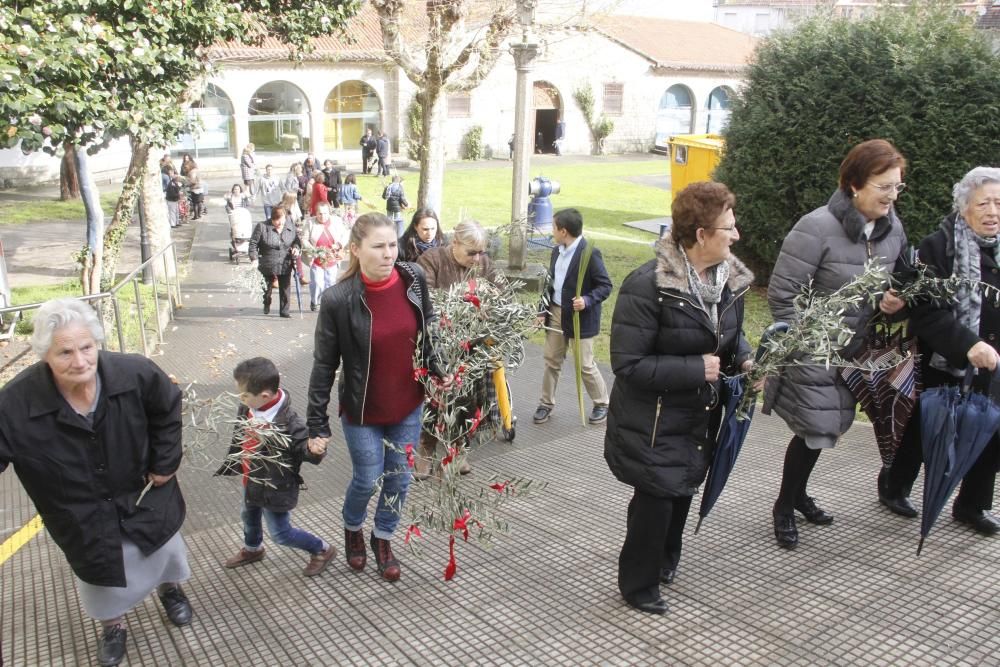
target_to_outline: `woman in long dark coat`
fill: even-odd
[[[98,316],[88,304],[67,298],[47,302],[37,312],[31,344],[42,360],[26,369],[0,390],[0,473],[11,464],[52,538],[73,570],[81,603],[86,613],[102,623],[103,631],[98,650],[99,665],[119,665],[127,650],[125,614],[156,589],[170,621],[179,626],[191,623],[192,607],[178,584],[190,576],[184,542],[179,532],[185,516],[185,504],[175,476],[182,457],[181,392],[162,370],[145,357],[98,351],[104,335]]]
[[[952,303],[920,303],[910,310],[910,328],[919,338],[924,388],[959,383],[969,365],[983,370],[974,381],[974,388],[988,392],[1000,349],[1000,308],[977,290],[962,289]],[[941,221],[940,228],[920,243],[919,257],[937,276],[954,276],[984,282],[1000,290],[1000,168],[979,167],[969,172],[954,188],[954,212]],[[993,505],[995,481],[1000,462],[1000,436],[994,435],[986,449],[965,477],[953,506],[953,518],[985,535],[1000,534],[1000,520],[989,512]],[[896,514],[912,518],[918,515],[908,497],[922,461],[919,402],[891,469],[880,477],[879,500]]]
[[[289,318],[291,276],[295,259],[300,255],[301,241],[294,225],[286,223],[286,214],[284,208],[276,207],[272,212],[271,221],[258,223],[255,227],[249,243],[249,256],[252,261],[258,262],[258,268],[264,278],[263,309],[265,314],[269,314],[272,299],[273,281],[277,279],[279,291],[279,313],[281,318]]]
[[[751,368],[750,348],[742,332],[745,293],[754,279],[752,273],[730,253],[730,245],[739,239],[733,209],[735,198],[723,184],[699,181],[682,190],[674,200],[672,234],[657,242],[655,258],[632,272],[621,287],[613,317],[611,335],[611,360],[616,379],[611,394],[604,455],[613,474],[635,490],[629,506],[626,538],[619,557],[618,585],[627,604],[644,612],[662,614],[668,610],[658,584],[673,582],[680,555],[682,534],[693,495],[704,480],[712,458],[722,410],[718,399],[721,373],[734,374]]]

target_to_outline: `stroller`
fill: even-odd
[[[239,264],[241,257],[249,259],[249,241],[254,229],[250,209],[239,207],[229,211],[230,235],[231,245],[229,251],[230,261]]]

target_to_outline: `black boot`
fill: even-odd
[[[795,522],[794,514],[774,514],[774,533],[778,544],[787,549],[792,549],[796,547],[798,543],[798,534]]]

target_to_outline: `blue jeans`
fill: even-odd
[[[367,515],[368,503],[380,480],[382,486],[374,519],[374,536],[381,539],[390,539],[399,522],[403,503],[411,480],[405,449],[406,444],[416,444],[420,435],[423,405],[420,405],[400,422],[393,425],[353,425],[344,417],[340,418],[353,466],[353,476],[347,490],[343,510],[344,529],[354,531],[361,530]],[[383,440],[389,441],[393,446],[384,445]]]
[[[306,531],[293,527],[290,522],[290,511],[277,512],[254,506],[249,506],[244,503],[241,516],[243,522],[245,547],[249,550],[258,550],[261,546],[263,541],[262,518],[267,522],[269,534],[274,542],[281,545],[299,549],[315,555],[323,553],[323,541],[316,536]]]
[[[269,222],[271,220],[271,216],[274,209],[274,207],[270,205],[264,204],[263,207],[265,217],[265,221]]]

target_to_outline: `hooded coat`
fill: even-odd
[[[723,408],[718,400],[720,382],[709,383],[705,378],[703,354],[719,355],[723,373],[734,374],[750,356],[750,347],[742,332],[745,293],[753,281],[753,274],[736,257],[729,257],[730,274],[717,309],[719,320],[716,326],[690,291],[685,262],[677,244],[669,237],[657,242],[655,259],[634,270],[623,282],[614,311],[611,332],[611,364],[616,377],[611,394],[605,444],[605,459],[617,479],[649,495],[668,498],[692,496],[704,480],[714,452],[714,443]]]
[[[794,323],[797,317],[794,301],[810,283],[817,294],[830,294],[862,273],[868,260],[876,260],[888,274],[907,247],[907,238],[894,209],[876,221],[869,237],[864,234],[866,219],[853,205],[849,196],[838,188],[826,205],[811,212],[800,219],[785,238],[769,282],[768,301],[775,322]],[[796,435],[831,447],[854,421],[856,399],[841,378],[840,369],[819,365],[787,366],[779,377],[768,378],[763,409],[766,415],[773,409]],[[875,311],[869,304],[844,315],[844,321],[856,337],[847,347],[857,346],[865,335],[868,323]]]

